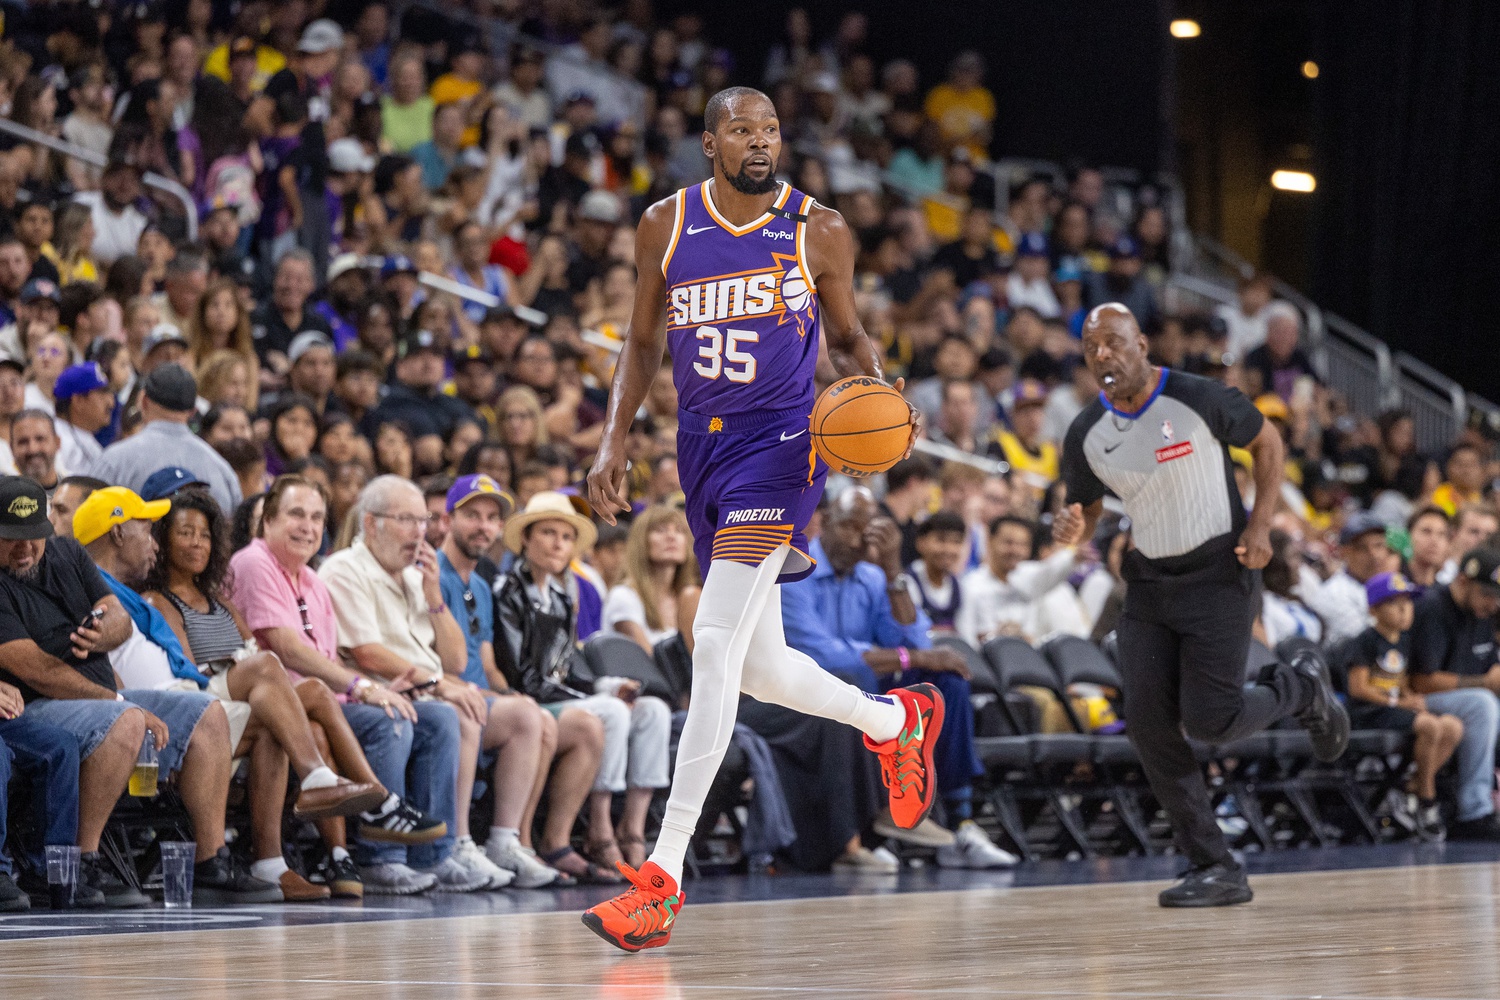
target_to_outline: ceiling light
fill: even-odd
[[[1316,187],[1316,179],[1312,174],[1304,171],[1288,170],[1275,170],[1271,177],[1271,185],[1278,190],[1300,193],[1312,193]]]
[[[1187,39],[1199,37],[1201,33],[1201,27],[1197,21],[1188,19],[1180,19],[1171,21],[1169,28],[1171,35],[1179,39]]]

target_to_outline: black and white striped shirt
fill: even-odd
[[[1115,409],[1101,392],[1074,420],[1066,437],[1062,467],[1069,502],[1092,503],[1108,493],[1120,498],[1131,521],[1133,542],[1141,555],[1165,572],[1177,573],[1194,567],[1232,547],[1246,525],[1246,515],[1233,475],[1228,448],[1247,446],[1261,430],[1264,417],[1242,392],[1206,378],[1164,369],[1157,387],[1142,409],[1131,414]]]

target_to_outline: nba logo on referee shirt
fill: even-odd
[[[1169,442],[1173,440],[1174,432],[1170,419],[1163,419],[1161,426],[1161,433],[1164,441]]]

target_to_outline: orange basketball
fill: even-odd
[[[867,376],[857,376],[844,379],[829,386],[816,401],[811,417],[811,437],[818,454],[833,471],[856,477],[868,476],[887,470],[903,457],[911,437],[911,409],[900,393],[880,380]]]

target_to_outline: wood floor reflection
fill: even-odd
[[[0,943],[0,997],[27,1000],[335,1000],[387,997],[403,1000],[493,1000],[497,998],[636,1000],[785,997],[1213,998],[1217,1000],[1278,1000],[1319,996],[1329,1000],[1491,1000],[1500,996],[1500,953],[1496,947],[1496,897],[1500,890],[1500,865],[1467,864],[1256,877],[1254,904],[1224,911],[1163,911],[1154,905],[1159,884],[1121,884],[688,905],[669,948],[632,957],[614,951],[587,932],[573,913],[554,913],[39,939]]]

